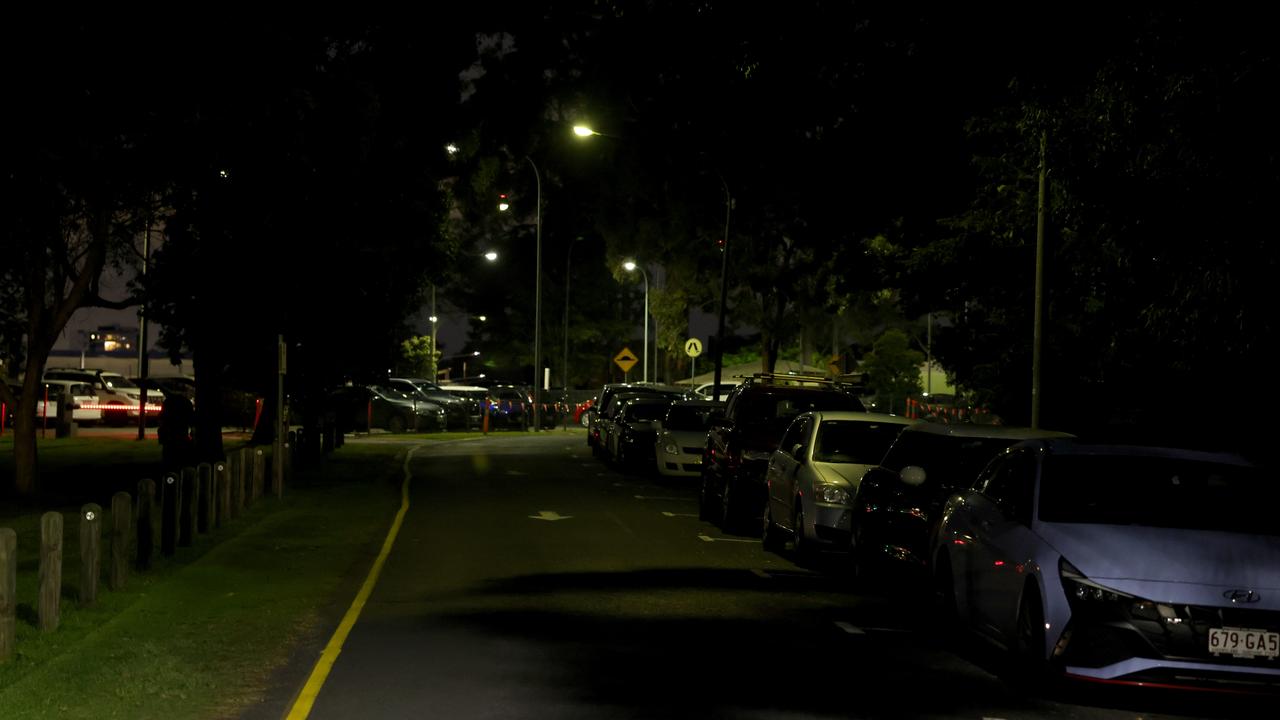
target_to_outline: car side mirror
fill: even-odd
[[[899,474],[900,480],[906,485],[913,487],[917,487],[923,484],[926,479],[926,473],[923,467],[917,466],[905,466]]]
[[[805,445],[797,443],[791,449],[791,454],[798,462],[803,463],[805,462],[804,453],[805,455]]]

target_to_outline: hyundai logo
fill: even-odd
[[[1260,599],[1260,595],[1251,590],[1234,589],[1223,592],[1223,597],[1228,599],[1233,603],[1257,603]]]

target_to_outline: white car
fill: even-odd
[[[788,536],[792,539],[794,552],[799,556],[818,549],[846,552],[850,549],[853,503],[864,472],[878,464],[903,428],[918,422],[904,417],[878,413],[839,411],[814,411],[801,414],[793,420],[770,459],[766,473],[768,500],[764,515],[763,540],[766,550],[781,550]]]
[[[119,373],[90,369],[60,368],[50,368],[45,371],[43,378],[46,382],[54,380],[69,380],[87,383],[94,388],[97,399],[97,404],[103,412],[103,419],[110,424],[125,424],[129,420],[137,420],[141,401],[141,388]],[[145,409],[148,417],[158,417],[161,410],[161,402],[153,401],[150,394]]]
[[[49,380],[44,383],[41,396],[36,401],[36,415],[42,422],[55,423],[60,402],[69,402],[72,410],[72,420],[77,423],[90,424],[101,421],[103,414],[98,404],[97,396],[91,384],[68,380]],[[48,402],[46,407],[44,391],[47,389]]]
[[[718,414],[723,414],[725,402],[711,400],[676,401],[667,412],[659,427],[654,448],[656,468],[661,475],[677,477],[699,477],[701,473],[702,457],[705,446],[707,428]]]
[[[1036,440],[1019,443],[997,456],[969,489],[949,498],[933,543],[935,595],[944,614],[976,630],[1017,655],[1017,666],[1040,675],[1053,671],[1101,682],[1245,688],[1252,684],[1280,687],[1280,526],[1275,521],[1280,489],[1275,477],[1235,455],[1149,447],[1092,445],[1070,440]]]

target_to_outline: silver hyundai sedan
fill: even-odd
[[[1101,445],[1058,439],[1025,441],[1003,452],[986,467],[971,488],[948,499],[933,545],[935,595],[943,612],[1007,648],[1035,677],[1055,673],[1108,683],[1237,688],[1248,685],[1280,686],[1280,487],[1274,476],[1237,455],[1165,448]]]

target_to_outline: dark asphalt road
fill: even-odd
[[[889,585],[856,589],[835,575],[806,570],[761,549],[758,539],[727,537],[696,517],[696,484],[610,470],[591,457],[581,431],[521,435],[424,447],[411,460],[411,506],[381,576],[313,706],[310,718],[825,718],[829,717],[1052,718],[1124,718],[1241,716],[1235,701],[1146,692],[1085,696],[1077,685],[1034,697],[1017,691],[999,677],[1000,661],[977,644],[947,645],[934,639],[914,597]]]

